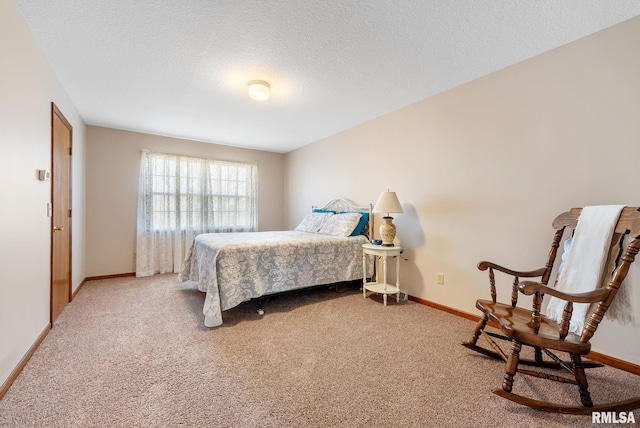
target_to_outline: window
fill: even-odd
[[[193,239],[198,233],[255,231],[257,227],[256,205],[257,169],[256,165],[150,152],[142,151],[139,190],[136,271],[139,276],[179,271],[182,260]]]

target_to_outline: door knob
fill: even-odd
[[[64,228],[64,226],[59,226],[61,227],[54,226],[53,229],[54,232],[58,231],[62,231]]]

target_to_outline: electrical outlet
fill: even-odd
[[[436,281],[438,285],[444,285],[444,273],[437,273],[437,281]]]

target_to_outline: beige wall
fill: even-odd
[[[518,269],[531,269],[543,266],[552,237],[550,224],[555,215],[571,207],[601,204],[640,205],[637,176],[640,142],[640,17],[436,96],[287,154],[287,225],[292,228],[312,203],[317,204],[337,195],[347,197],[360,204],[374,202],[381,191],[388,189],[396,191],[405,211],[395,221],[408,261],[401,261],[402,285],[412,295],[477,315],[474,300],[489,297],[486,273],[476,270],[477,261],[489,260]],[[640,365],[640,329],[604,322],[593,345],[595,350]],[[445,285],[436,285],[437,272],[445,273]],[[504,299],[508,299],[508,283],[500,287]]]
[[[252,162],[258,165],[258,230],[279,230],[283,228],[284,207],[283,196],[284,155],[275,153],[226,146],[92,126],[87,126],[87,276],[95,276],[135,272],[134,255],[135,249],[138,182],[141,149],[234,161]]]
[[[3,152],[0,159],[0,269],[2,276],[0,283],[0,386],[4,383],[49,323],[50,311],[50,250],[51,220],[47,215],[47,204],[51,199],[51,182],[40,182],[37,177],[37,169],[51,170],[51,102],[54,101],[73,127],[73,209],[72,232],[73,237],[72,286],[76,290],[85,276],[85,189],[84,184],[85,126],[11,1],[0,1],[0,51],[3,55],[0,71],[0,146]]]

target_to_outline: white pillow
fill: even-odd
[[[346,213],[342,214],[337,214],[329,218],[328,219],[321,228],[318,233],[334,236],[346,237],[350,236],[358,224],[361,217],[361,213]]]
[[[295,229],[296,231],[300,231],[316,233],[319,231],[328,218],[334,215],[333,213],[319,213],[313,212],[306,215],[299,225]]]

